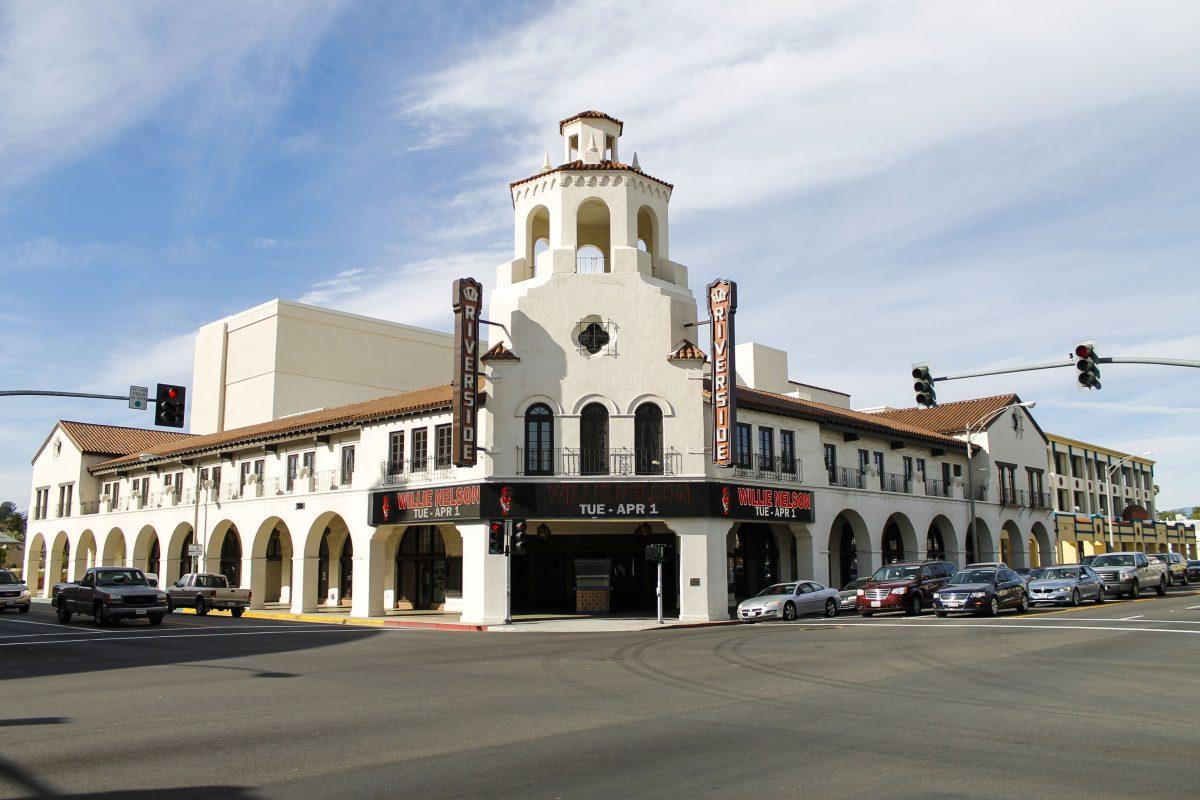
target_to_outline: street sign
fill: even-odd
[[[129,391],[128,404],[130,409],[135,410],[146,410],[148,403],[148,388],[140,386],[130,386]]]
[[[202,547],[197,544],[193,544],[188,546],[188,556],[193,557],[198,557],[202,555]]]

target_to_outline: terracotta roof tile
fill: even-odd
[[[829,393],[848,397],[852,396],[849,393],[831,389],[815,385],[792,380],[789,380],[788,383],[793,385],[817,390]]]
[[[519,362],[520,358],[502,342],[499,342],[480,357],[481,362],[505,361],[510,362]]]
[[[64,420],[58,424],[82,452],[90,454],[120,456],[141,452],[153,447],[180,442],[192,438],[190,434],[160,430],[86,423]]]
[[[510,191],[518,186],[541,178],[554,173],[570,171],[625,171],[630,172],[657,183],[673,191],[673,185],[622,162],[610,161],[602,161],[596,164],[587,164],[580,160],[576,160],[510,183]]]
[[[576,114],[560,121],[559,125],[560,135],[563,131],[563,128],[568,124],[573,121],[581,119],[603,119],[617,124],[619,132],[623,130],[623,122],[605,113],[595,110],[588,110]]]
[[[144,449],[146,453],[165,458],[178,458],[305,433],[316,433],[336,428],[354,426],[417,412],[449,408],[451,403],[451,386],[447,384],[407,392],[352,404],[314,411],[217,433],[190,437],[185,441],[167,443]],[[129,455],[103,462],[91,468],[93,472],[106,470],[138,463],[140,450]]]
[[[698,360],[702,362],[707,362],[708,358],[704,351],[700,349],[688,339],[683,339],[677,348],[667,356],[669,361],[686,360]]]
[[[869,414],[738,385],[735,397],[739,407],[771,413],[778,413],[819,422],[841,425],[883,435],[898,436],[962,450],[966,450],[966,444],[960,440],[926,428],[882,418],[878,415]],[[707,392],[708,384],[706,380],[705,385]]]
[[[986,416],[1008,405],[1021,401],[1015,393],[995,396],[944,403],[930,409],[916,407],[876,412],[872,412],[872,416],[880,417],[895,422],[905,423],[948,434],[965,432],[968,425],[973,425]]]

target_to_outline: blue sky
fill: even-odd
[[[739,337],[789,349],[793,378],[852,392],[856,406],[911,405],[911,362],[930,359],[939,373],[1063,357],[1077,338],[1095,338],[1102,353],[1200,358],[1200,101],[1200,5],[1192,3],[757,3],[753,4],[627,3],[137,3],[50,4],[17,0],[0,9],[0,387],[119,391],[133,383],[191,379],[191,333],[206,322],[277,296],[448,330],[446,284],[467,273],[489,280],[512,246],[507,181],[536,172],[546,151],[558,156],[556,119],[597,107],[626,121],[621,153],[674,185],[671,257],[689,266],[696,287],[721,274],[739,281]],[[1047,430],[1156,455],[1162,508],[1200,503],[1200,374],[1179,368],[1106,368],[1101,393],[1079,393],[1066,370],[942,385],[941,400],[1012,391],[1039,403],[1035,415]],[[57,418],[149,425],[117,403],[5,399],[0,409],[0,497],[28,503],[30,457]]]

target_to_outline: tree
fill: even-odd
[[[1195,520],[1200,520],[1200,506],[1197,506],[1192,509],[1190,516],[1190,519]]]
[[[19,511],[15,503],[8,501],[0,502],[0,531],[8,534],[19,540],[24,541],[27,523],[26,515]]]

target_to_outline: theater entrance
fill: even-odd
[[[641,536],[630,533],[583,534],[554,532],[547,535],[532,535],[524,553],[515,554],[512,564],[512,607],[515,614],[545,613],[562,614],[590,613],[578,611],[576,589],[582,582],[590,587],[606,581],[610,614],[625,616],[654,616],[656,611],[657,566],[644,556],[648,544],[667,544],[667,557],[663,564],[663,603],[665,616],[678,615],[678,572],[675,536],[670,530]],[[531,522],[530,532],[537,530]]]

